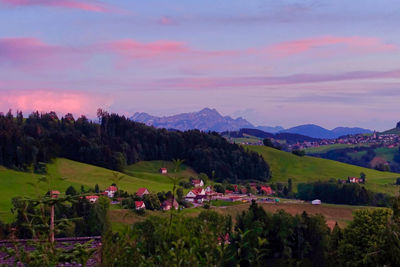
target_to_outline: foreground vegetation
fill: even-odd
[[[15,254],[13,247],[5,250],[9,255],[17,255],[14,260],[33,266],[46,266],[55,265],[62,260],[66,262],[79,262],[84,266],[88,259],[95,256],[96,251],[85,244],[72,249],[67,247],[54,250],[51,239],[46,238],[53,231],[49,227],[46,211],[55,204],[57,218],[66,218],[63,222],[71,227],[56,227],[56,233],[64,235],[72,234],[70,229],[93,231],[84,234],[102,233],[102,248],[99,252],[101,266],[266,266],[397,266],[400,262],[400,199],[396,200],[392,209],[381,208],[355,210],[354,219],[344,230],[337,225],[328,227],[325,217],[319,214],[310,215],[305,212],[293,215],[279,209],[272,214],[254,202],[236,215],[234,222],[231,216],[205,210],[195,216],[186,216],[175,211],[169,211],[170,216],[151,216],[117,233],[112,233],[106,212],[109,206],[107,198],[102,198],[95,204],[86,203],[78,197],[75,201],[73,197],[59,199],[55,202],[49,197],[34,201],[24,200],[15,202],[19,216],[16,226],[19,233],[23,230],[26,235],[32,234],[41,238],[39,242],[32,243],[36,251],[27,251],[19,250],[20,254]],[[74,212],[68,217],[61,210]],[[71,219],[76,216],[82,218],[83,222]],[[28,218],[29,224],[24,223],[24,218]],[[44,257],[36,252],[45,252]],[[72,206],[64,204],[71,202]],[[28,204],[31,208],[24,208]]]

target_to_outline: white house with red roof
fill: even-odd
[[[146,208],[144,201],[135,201],[135,206],[136,210],[141,210]]]
[[[197,203],[200,202],[198,201],[203,202],[203,200],[207,198],[206,193],[204,189],[199,187],[200,188],[191,189],[193,190],[189,191],[185,197],[185,200],[189,202],[193,202]]]
[[[192,183],[194,187],[203,187],[204,185],[204,181],[200,179],[196,179],[192,180]]]
[[[161,174],[167,174],[168,172],[167,168],[160,168],[159,171]]]
[[[115,194],[118,190],[116,186],[110,186],[103,192],[106,192],[108,197],[113,198]]]
[[[136,193],[136,195],[142,198],[144,195],[148,195],[149,193],[148,189],[146,188],[139,188]]]
[[[213,189],[211,185],[210,185],[206,187],[205,190],[206,194],[209,193],[213,192]]]
[[[92,195],[84,197],[91,203],[94,203],[98,200],[99,196],[95,195]]]

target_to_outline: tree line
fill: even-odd
[[[141,123],[134,122],[123,116],[116,114],[110,114],[102,110],[98,110],[98,122],[91,121],[84,116],[75,119],[71,113],[59,118],[55,112],[44,113],[34,112],[25,119],[20,111],[14,117],[11,111],[6,114],[0,114],[0,165],[21,170],[28,170],[32,165],[37,173],[44,168],[40,163],[46,163],[57,157],[62,157],[115,170],[122,171],[125,165],[144,160],[163,160],[182,159],[196,171],[205,173],[219,181],[227,180],[231,182],[236,182],[242,180],[254,180],[267,181],[270,176],[269,166],[259,154],[245,150],[243,147],[228,142],[216,132],[207,133],[196,130],[181,132],[154,128]]]
[[[318,199],[324,202],[336,204],[363,205],[377,206],[386,207],[393,202],[393,197],[383,193],[378,193],[368,190],[362,185],[355,183],[344,183],[334,180],[329,181],[319,181],[311,183],[299,183],[297,197],[300,199],[308,201]]]

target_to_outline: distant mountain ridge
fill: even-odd
[[[294,127],[281,131],[282,132],[299,134],[315,138],[330,139],[338,138],[338,137],[346,135],[359,134],[372,133],[372,131],[371,130],[355,127],[349,128],[351,127],[337,127],[332,130],[329,130],[314,124],[309,124],[305,125],[302,125]]]
[[[326,129],[317,125],[311,124],[302,125],[286,129],[280,126],[273,127],[269,126],[255,126],[245,119],[241,117],[235,119],[229,116],[223,116],[215,109],[205,108],[197,112],[183,113],[171,116],[167,116],[159,117],[150,115],[146,113],[136,113],[129,119],[159,128],[174,129],[183,131],[191,129],[198,129],[202,131],[215,131],[219,132],[230,131],[237,131],[244,128],[255,129],[270,133],[290,133],[297,134],[314,138],[331,139],[345,135],[371,133],[371,130],[360,128],[338,127],[332,130]]]
[[[235,130],[243,128],[253,128],[254,126],[249,122],[241,117],[234,119],[229,116],[223,116],[215,109],[205,108],[198,112],[184,113],[166,117],[158,117],[152,116],[146,113],[135,113],[131,118],[131,120],[140,122],[160,128],[175,129],[182,131],[192,129],[198,129],[202,131],[215,131],[219,132]]]

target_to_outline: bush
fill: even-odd
[[[299,157],[305,156],[305,151],[303,150],[295,149],[297,150],[293,150],[292,153],[293,154],[297,156],[301,156]]]

